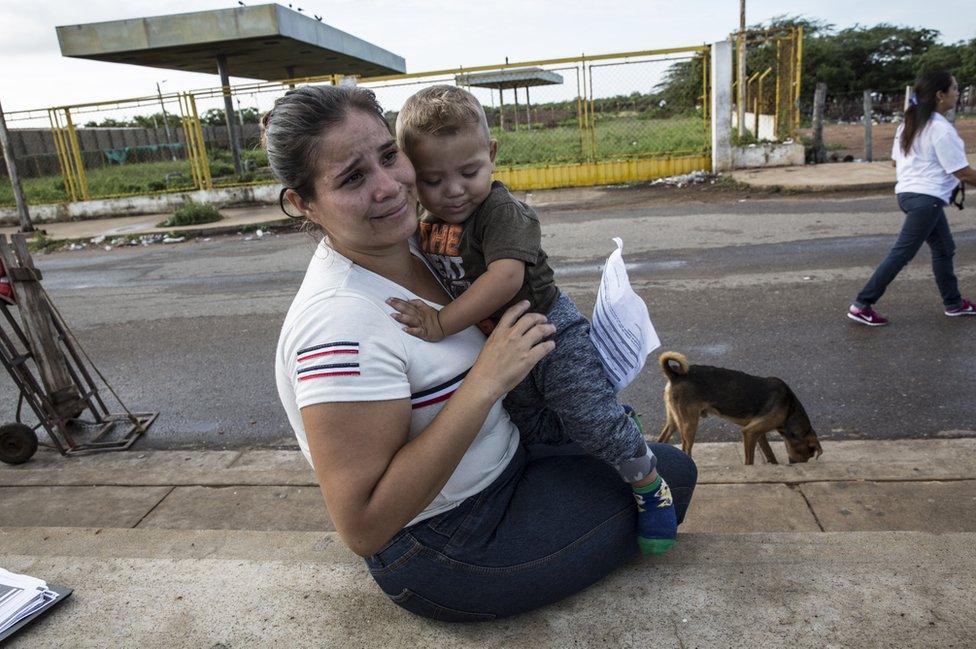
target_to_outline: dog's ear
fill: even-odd
[[[788,389],[788,409],[785,424],[785,434],[790,437],[796,439],[800,439],[805,437],[813,432],[812,426],[802,404],[791,390]]]

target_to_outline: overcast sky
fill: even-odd
[[[405,57],[408,71],[418,71],[512,61],[691,45],[723,39],[738,26],[738,0],[561,0],[550,2],[529,0],[291,0],[308,14],[322,14],[325,23]],[[54,26],[233,7],[237,0],[83,0],[0,0],[0,101],[6,111],[152,94],[157,81],[165,80],[165,92],[220,85],[216,76],[61,57]],[[937,29],[946,43],[976,37],[976,7],[971,0],[939,0],[933,3],[914,0],[821,0],[817,3],[782,0],[747,0],[747,20],[751,25],[785,13],[826,20],[840,27],[887,23]]]

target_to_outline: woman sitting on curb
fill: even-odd
[[[433,344],[407,334],[391,317],[390,297],[444,305],[449,298],[411,240],[417,228],[415,172],[399,150],[372,92],[363,88],[301,87],[282,96],[264,119],[264,138],[271,168],[285,187],[283,197],[324,234],[283,325],[275,359],[279,395],[304,454],[312,464],[337,531],[348,547],[363,557],[378,586],[398,605],[421,616],[450,621],[477,621],[518,614],[558,600],[587,587],[639,555],[633,491],[610,466],[567,445],[545,449],[521,437],[503,409],[500,401],[553,347],[553,328],[542,314],[526,314],[527,302],[509,308],[488,339],[473,326]],[[652,445],[659,472],[670,485],[679,523],[684,518],[697,478],[692,460],[670,445]]]

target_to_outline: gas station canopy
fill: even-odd
[[[332,27],[309,15],[274,3],[225,9],[94,23],[60,26],[56,28],[61,51],[64,56],[212,74],[216,72],[218,58],[226,59],[229,74],[237,77],[270,80],[334,74],[373,76],[402,73],[406,68],[402,57]]]
[[[562,84],[564,80],[560,74],[539,68],[522,68],[511,70],[504,70],[496,72],[456,75],[456,81],[458,85],[498,89],[525,88],[534,86]]]

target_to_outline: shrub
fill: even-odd
[[[187,202],[181,206],[169,217],[163,221],[157,224],[157,227],[171,227],[210,223],[218,221],[223,218],[219,212],[212,204]]]
[[[266,152],[262,149],[247,149],[242,152],[242,157],[244,160],[248,160],[252,162],[254,167],[264,167],[268,166],[268,161]]]
[[[215,178],[220,177],[233,175],[235,173],[235,169],[232,163],[221,161],[211,161],[209,167],[210,165],[211,176]]]

